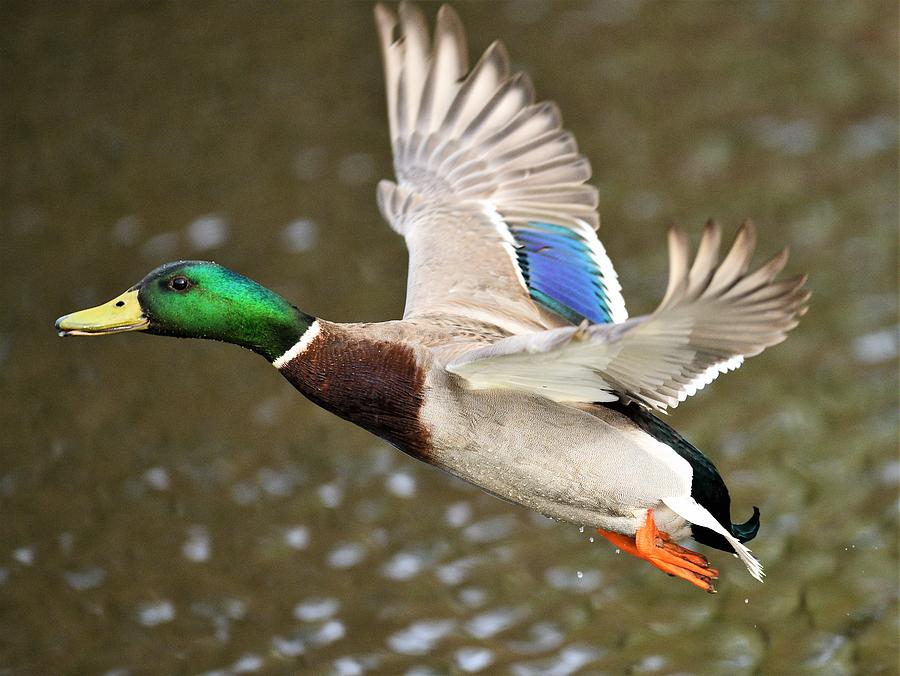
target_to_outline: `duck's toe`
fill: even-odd
[[[633,538],[617,533],[597,529],[598,533],[610,541],[620,549],[646,561],[666,573],[681,578],[710,593],[716,592],[711,581],[718,578],[718,571],[711,567],[705,556],[681,546],[671,541],[667,533],[658,530],[653,519],[652,510],[648,510],[645,522]]]
[[[717,570],[710,568],[704,569],[696,567],[692,564],[676,557],[669,559],[665,556],[653,556],[645,559],[650,563],[667,574],[684,579],[708,593],[716,593],[712,580],[718,577]]]

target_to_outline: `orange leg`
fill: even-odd
[[[671,541],[667,533],[658,530],[653,519],[652,510],[648,510],[646,520],[634,537],[597,529],[597,532],[621,550],[646,561],[666,573],[686,580],[707,592],[715,593],[711,580],[718,578],[718,571],[710,566],[706,558]]]

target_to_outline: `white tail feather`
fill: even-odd
[[[753,577],[762,583],[764,575],[761,563],[752,555],[751,550],[741,543],[725,528],[716,520],[708,510],[695,501],[691,496],[663,498],[663,503],[680,516],[693,524],[707,528],[723,536],[733,547],[737,555],[745,564],[748,570]]]

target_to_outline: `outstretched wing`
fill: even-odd
[[[463,28],[455,12],[445,5],[439,9],[433,42],[423,16],[416,6],[403,2],[398,14],[379,4],[375,10],[384,61],[390,129],[397,183],[382,180],[378,189],[378,203],[386,220],[405,238],[410,256],[405,318],[433,315],[457,315],[490,322],[516,334],[587,320],[596,323],[623,321],[627,316],[616,274],[595,232],[598,222],[596,189],[585,184],[591,174],[589,162],[579,153],[573,136],[562,129],[559,111],[553,103],[536,103],[530,80],[524,73],[511,74],[508,55],[499,41],[491,45],[470,72]]]
[[[741,228],[727,257],[719,264],[720,227],[708,223],[691,267],[689,241],[681,229],[670,230],[670,276],[666,295],[655,313],[615,324],[569,327],[511,337],[466,353],[449,363],[446,369],[464,378],[472,388],[497,387],[531,391],[557,401],[586,402],[632,400],[659,410],[676,406],[724,372],[738,368],[744,359],[782,341],[804,312],[810,293],[804,287],[806,276],[782,281],[774,280],[787,261],[786,250],[752,273],[747,272],[755,246],[755,230],[749,222]]]

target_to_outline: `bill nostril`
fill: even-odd
[[[114,305],[117,307],[124,307],[125,303],[124,301],[120,300]]]

